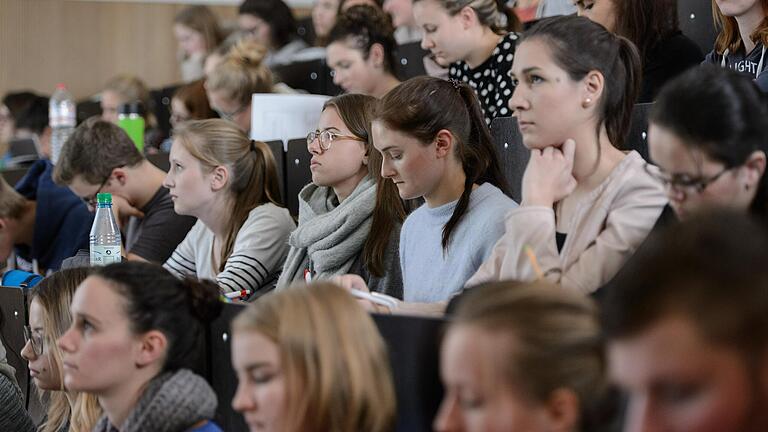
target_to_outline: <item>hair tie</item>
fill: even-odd
[[[453,85],[454,89],[459,90],[461,89],[461,84],[462,84],[459,80],[452,78],[451,77],[448,81]]]
[[[256,141],[252,139],[250,141],[250,151],[255,152],[256,152]]]

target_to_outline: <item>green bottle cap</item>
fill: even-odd
[[[98,193],[97,196],[97,200],[98,204],[111,204],[112,200],[111,193]]]

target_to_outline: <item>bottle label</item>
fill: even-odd
[[[100,246],[91,245],[90,250],[90,262],[92,266],[105,266],[114,263],[120,263],[122,259],[121,256],[121,246],[110,246],[98,245]]]

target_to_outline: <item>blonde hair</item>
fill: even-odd
[[[141,102],[146,112],[146,120],[148,125],[152,127],[157,127],[157,120],[152,112],[153,108],[149,90],[143,81],[139,78],[135,76],[126,74],[122,74],[114,77],[109,80],[104,87],[103,91],[110,91],[114,92],[119,96],[123,103],[137,102]]]
[[[554,391],[563,388],[573,391],[578,397],[582,415],[582,426],[589,411],[599,405],[606,390],[605,363],[596,307],[592,301],[580,294],[571,292],[545,282],[526,283],[506,281],[486,284],[472,288],[459,303],[450,327],[469,326],[499,337],[503,359],[494,359],[491,364],[500,365],[494,373],[494,379],[516,389],[524,397],[537,403],[546,403]]]
[[[27,200],[12,187],[8,184],[4,178],[0,177],[0,218],[8,218],[17,220],[21,218],[26,207]]]
[[[267,48],[254,40],[244,39],[237,43],[231,48],[222,62],[216,66],[206,81],[206,87],[208,91],[223,91],[226,98],[244,104],[250,104],[252,93],[273,93],[273,77],[270,69],[262,63],[267,53]]]
[[[721,12],[715,0],[711,1],[712,8],[715,25],[720,31],[715,42],[715,50],[717,54],[723,55],[726,50],[732,53],[737,52],[744,46],[736,19],[734,17],[726,16]],[[762,7],[765,16],[754,31],[750,35],[750,39],[755,43],[761,43],[765,46],[768,46],[768,0],[758,0]]]
[[[276,161],[270,149],[265,143],[251,140],[233,123],[219,118],[184,122],[174,129],[174,138],[194,157],[199,161],[203,170],[209,172],[219,166],[225,166],[229,171],[229,179],[227,189],[232,199],[232,207],[226,235],[223,245],[219,271],[223,271],[225,264],[231,253],[239,230],[248,217],[251,210],[263,204],[270,203],[281,205]]]
[[[384,432],[393,430],[396,403],[386,347],[372,319],[345,290],[329,283],[319,283],[310,285],[294,285],[286,289],[269,294],[250,305],[232,322],[233,334],[244,332],[258,332],[273,341],[278,347],[281,365],[286,381],[287,412],[291,413],[286,431],[295,432],[333,431],[338,432]]]
[[[59,271],[44,279],[33,289],[30,302],[37,301],[43,312],[42,322],[43,328],[44,345],[49,354],[51,361],[50,367],[58,372],[60,379],[60,388],[64,389],[62,369],[62,353],[56,342],[67,330],[71,326],[72,318],[70,311],[71,302],[78,285],[90,274],[90,270],[86,268],[74,268]],[[101,415],[102,410],[95,396],[85,393],[79,393],[63,391],[43,391],[40,396],[49,403],[45,422],[38,428],[42,432],[56,432],[64,425],[69,423],[69,432],[86,432],[91,430]]]

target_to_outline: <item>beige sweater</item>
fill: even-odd
[[[614,169],[607,178],[578,205],[568,227],[566,240],[559,254],[556,243],[556,222],[553,208],[537,206],[525,206],[514,209],[507,213],[505,222],[506,232],[496,244],[490,257],[467,282],[466,286],[472,286],[484,282],[498,280],[513,280],[528,281],[536,279],[537,275],[525,250],[528,245],[535,255],[540,269],[547,279],[564,287],[586,293],[594,292],[614,275],[645,239],[667,202],[663,187],[643,170],[645,162],[639,154],[633,150]]]

